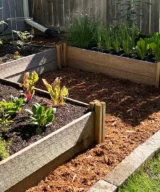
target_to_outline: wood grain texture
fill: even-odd
[[[114,25],[116,21],[115,19],[119,10],[124,10],[123,13],[126,13],[126,5],[121,6],[117,4],[118,0],[47,0],[49,1],[44,0],[38,1],[40,0],[30,0],[31,9],[34,4],[34,13],[33,17],[36,22],[40,23],[45,26],[50,28],[57,27],[64,31],[67,31],[68,27],[72,22],[74,18],[78,18],[82,15],[89,15],[92,19],[96,19],[100,22],[104,24],[109,23]],[[159,7],[160,1],[156,0],[142,0],[141,9],[140,11],[138,5],[136,10],[137,14],[137,17],[135,21],[137,24],[138,28],[142,29],[145,34],[149,34],[149,32],[155,32],[160,30],[159,17],[160,11]],[[43,8],[43,14],[40,14],[39,7]],[[147,4],[144,2],[152,3],[152,6]],[[127,1],[133,2],[133,0],[129,0]],[[117,20],[120,22],[120,19]]]
[[[20,182],[51,162],[70,149],[74,148],[74,151],[72,151],[72,158],[79,150],[78,144],[82,144],[81,149],[85,149],[91,145],[94,141],[94,112],[89,112],[89,113],[70,123],[58,130],[45,137],[22,150],[6,159],[0,162],[0,179],[1,177],[0,186],[0,192],[6,191],[15,185]],[[69,153],[64,159],[60,161],[67,161]],[[78,146],[77,151],[75,147],[75,146]],[[56,161],[57,165],[59,163]]]
[[[157,69],[157,64],[130,59],[112,55],[108,54],[105,54],[97,52],[86,50],[76,48],[72,47],[68,47],[67,50],[67,60],[68,66],[69,66],[87,71],[102,73],[106,74],[110,76],[119,78],[126,79],[137,82],[142,83],[149,85],[155,85]]]
[[[51,49],[49,50],[32,55],[26,57],[20,58],[20,59],[5,63],[0,65],[0,78],[5,78],[13,76],[18,75],[21,73],[24,73],[25,71],[29,71],[37,69],[40,73],[38,74],[42,74],[42,68],[43,70],[43,71],[47,71],[48,66],[49,68],[49,70],[53,70],[57,68],[57,64],[56,51],[55,49]],[[46,66],[46,70],[45,69]],[[40,69],[41,67],[41,71]]]

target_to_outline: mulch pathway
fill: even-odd
[[[106,102],[106,119],[105,142],[92,148],[51,172],[47,177],[36,186],[26,191],[29,192],[85,192],[94,185],[97,181],[101,179],[116,166],[139,145],[147,140],[151,136],[159,130],[160,130],[160,90],[153,87],[142,85],[125,80],[115,79],[104,75],[68,68],[64,69],[42,75],[42,78],[46,79],[51,83],[57,77],[62,77],[62,84],[65,85],[69,88],[70,97],[85,102],[89,102],[96,99]],[[40,80],[37,86],[40,88],[44,88]]]

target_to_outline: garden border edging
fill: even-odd
[[[146,162],[156,154],[160,149],[160,131],[159,131],[156,133],[151,137],[144,143],[139,146],[127,157],[117,166],[116,166],[114,170],[108,174],[106,176],[103,180],[101,180],[94,185],[89,191],[90,192],[116,192],[120,186],[124,184],[127,179],[135,172],[140,168],[144,166]]]

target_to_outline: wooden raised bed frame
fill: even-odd
[[[57,60],[56,49],[52,47],[47,47],[45,48],[50,48],[46,50],[35,54],[24,57],[23,57],[19,59],[4,63],[5,64],[0,64],[0,78],[3,78],[11,80],[16,82],[20,82],[22,79],[25,72],[36,71],[39,75],[45,72],[51,71],[57,69]]]
[[[104,139],[105,110],[105,103],[97,101],[91,102],[90,105],[66,97],[67,102],[70,102],[77,105],[81,105],[89,108],[89,112],[86,114],[47,136],[32,144],[6,159],[0,162],[0,192],[4,191],[17,192],[23,192],[36,184],[42,179],[46,177],[50,172],[52,170],[86,149],[94,143],[101,143]],[[12,85],[19,87],[19,84],[4,79],[0,79],[0,81],[6,82]],[[48,92],[36,89],[39,95],[48,96]]]
[[[77,48],[68,46],[67,48],[66,57],[64,53],[63,56],[64,58],[67,57],[67,65],[71,67],[77,68],[85,71],[89,71],[99,73],[103,73],[110,76],[118,78],[127,79],[135,82],[142,83],[148,85],[153,85],[158,88],[160,83],[160,63],[154,63],[137,60],[108,54]]]

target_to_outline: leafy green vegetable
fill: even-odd
[[[147,41],[146,40],[141,38],[137,43],[136,49],[139,56],[142,60],[144,60],[148,51],[147,45]]]
[[[25,32],[20,31],[12,30],[12,32],[16,33],[21,40],[23,44],[26,40],[32,39],[30,38],[33,38],[33,34],[32,36],[28,31],[23,31]]]
[[[56,78],[54,82],[51,84],[50,84],[44,79],[42,79],[42,80],[50,95],[53,105],[54,106],[63,106],[65,104],[64,97],[67,97],[68,95],[68,89],[64,86],[63,85],[62,90],[60,86],[61,82],[60,78]]]
[[[11,120],[11,117],[16,114],[20,112],[24,103],[24,100],[21,98],[19,98],[11,96],[11,101],[8,102],[4,100],[2,101],[0,101],[0,125],[2,126],[2,130],[3,128],[5,129],[9,123],[13,122],[13,120]]]
[[[39,126],[37,130],[37,133],[40,128],[40,127],[47,126],[48,126],[54,121],[55,117],[54,114],[56,111],[56,109],[51,107],[52,108],[45,109],[45,107],[37,103],[33,105],[32,110],[33,111],[26,109],[26,112],[28,112],[30,116],[30,121],[29,121],[31,124]]]
[[[23,84],[19,85],[22,87],[23,87],[24,91],[25,92],[27,101],[32,100],[30,99],[34,96],[35,92],[34,87],[35,89],[34,84],[38,81],[39,77],[38,75],[34,70],[30,75],[29,72],[25,73],[24,76],[23,80]]]
[[[149,38],[147,42],[148,42],[148,45],[152,52],[155,56],[158,62],[160,59],[160,34],[157,32],[155,33],[150,37],[152,38]]]

